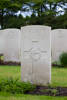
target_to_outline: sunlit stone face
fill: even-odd
[[[20,40],[21,38],[20,37],[21,33],[19,29],[7,29],[0,31],[0,52],[3,53],[4,57],[4,61],[8,61],[6,62],[10,61],[15,62],[20,62]]]
[[[36,25],[34,26],[27,26],[22,28],[21,31],[22,31],[21,34],[21,58],[22,74],[22,81],[28,82],[26,81],[28,81],[34,84],[40,84],[44,85],[50,83],[51,77],[51,47],[50,43],[51,44],[50,36],[51,28],[49,27]]]
[[[52,36],[52,44],[51,42],[52,46],[52,61],[58,61],[59,60],[59,56],[64,52],[67,52],[67,30],[65,29],[58,29],[54,30],[51,32],[52,34],[51,38]]]
[[[2,30],[0,30],[0,54],[3,54],[4,48],[4,41],[5,43],[4,39],[4,35]]]

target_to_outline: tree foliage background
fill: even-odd
[[[67,28],[67,0],[0,0],[0,21],[1,29],[10,28],[20,28],[21,26],[30,25],[45,25],[50,26],[53,28],[51,29],[62,28]],[[29,16],[23,17],[22,13],[25,13],[26,11],[27,15],[30,11],[31,13],[31,15]],[[18,13],[19,10],[20,12],[20,14],[16,14]]]

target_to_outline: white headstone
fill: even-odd
[[[52,61],[58,61],[59,60],[59,56],[64,52],[67,52],[67,29],[57,29],[55,30],[54,30],[50,33],[52,33]]]
[[[31,26],[22,27],[21,29],[22,31],[21,38],[21,58],[22,74],[22,81],[26,82],[28,81],[34,84],[42,84],[42,85],[50,83],[51,79],[51,45],[50,34],[51,28],[46,26],[33,25]]]
[[[4,37],[3,30],[0,30],[0,54],[3,54],[4,50],[4,42],[5,44]]]
[[[3,49],[4,57],[4,61],[9,61],[16,62],[20,62],[20,34],[21,34],[19,29],[5,29],[4,31],[3,29],[3,33],[4,45],[4,49],[3,47],[4,51]]]

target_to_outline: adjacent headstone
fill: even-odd
[[[59,60],[59,56],[64,52],[67,52],[67,30],[65,29],[57,29],[55,30],[54,30],[51,32],[52,36],[51,35],[52,39],[52,44],[51,42],[52,46],[52,61],[58,61]]]
[[[20,35],[21,33],[19,29],[6,29],[1,31],[3,32],[0,34],[1,38],[1,40],[0,47],[1,45],[4,47],[2,48],[4,57],[4,61],[9,62],[9,61],[14,62],[20,62]],[[3,41],[4,41],[4,42],[3,43]]]
[[[0,54],[3,54],[4,52],[4,42],[5,44],[4,37],[3,30],[0,30]]]
[[[51,41],[50,39],[51,35],[50,37],[51,28],[46,26],[33,25],[31,26],[26,26],[21,28],[22,33],[21,36],[21,58],[22,74],[22,81],[27,82],[27,81],[32,83],[35,84],[40,84],[44,85],[50,83],[51,79]]]

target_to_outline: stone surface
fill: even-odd
[[[46,26],[32,25],[33,26],[29,26],[23,27],[21,29],[22,33],[21,34],[21,58],[22,74],[22,81],[28,82],[26,81],[28,81],[34,84],[40,84],[44,85],[50,83],[51,79],[51,45],[50,34],[51,28]]]
[[[4,52],[4,42],[5,44],[4,37],[3,30],[0,30],[0,54],[3,54]]]
[[[51,38],[52,36],[52,43],[51,41],[52,47],[52,61],[58,61],[59,60],[59,56],[64,52],[67,52],[67,30],[65,29],[58,29],[54,30],[51,32],[52,34]]]
[[[2,33],[0,30],[1,35],[0,33],[1,40],[0,45],[0,49],[3,49],[1,50],[0,51],[3,52],[4,56],[4,61],[9,61],[16,62],[20,62],[20,34],[21,34],[19,29],[4,29],[6,30],[2,30]]]

